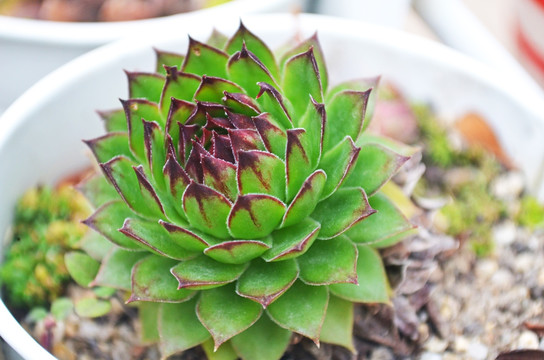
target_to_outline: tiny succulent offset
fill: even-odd
[[[414,228],[383,191],[383,187],[409,157],[403,145],[366,133],[373,96],[371,90],[378,80],[356,80],[330,86],[321,48],[316,34],[279,55],[274,53],[242,24],[230,39],[215,31],[206,44],[190,38],[185,56],[158,50],[156,73],[128,72],[129,99],[121,101],[123,109],[101,112],[108,134],[87,142],[101,168],[101,175],[88,181],[82,188],[97,209],[84,223],[111,241],[106,255],[73,253],[69,269],[82,284],[112,287],[127,291],[128,303],[138,304],[144,342],[157,342],[164,357],[201,345],[210,358],[279,359],[288,347],[293,332],[315,341],[340,345],[352,350],[353,303],[388,303],[392,293],[378,249],[395,244]]]

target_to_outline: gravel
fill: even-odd
[[[423,345],[424,351],[421,355],[421,359],[494,359],[499,353],[517,349],[544,349],[544,339],[535,332],[528,329],[525,324],[529,322],[544,325],[544,299],[543,295],[544,281],[544,232],[532,233],[523,228],[518,228],[510,220],[493,226],[496,247],[493,255],[485,258],[477,259],[469,248],[463,247],[453,256],[441,265],[443,279],[436,283],[431,297],[438,305],[442,318],[447,322],[450,333],[445,339],[432,337]]]

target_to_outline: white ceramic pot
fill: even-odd
[[[410,4],[411,0],[344,0],[308,0],[314,8],[317,13],[348,18],[398,28],[402,27],[410,8]]]
[[[327,59],[331,82],[381,74],[384,80],[395,82],[410,99],[430,102],[437,112],[449,115],[459,115],[469,111],[477,111],[489,120],[506,150],[526,172],[530,180],[538,179],[544,153],[543,130],[544,112],[529,102],[522,89],[510,89],[509,84],[501,82],[501,76],[478,62],[436,43],[393,30],[342,19],[307,15],[242,16],[246,26],[274,47],[283,44],[294,35],[310,36],[317,30]],[[125,40],[99,48],[63,66],[40,81],[16,101],[0,118],[0,228],[1,235],[11,223],[15,201],[26,189],[38,183],[51,182],[88,165],[87,149],[81,141],[102,134],[101,122],[94,110],[117,108],[119,104],[117,98],[127,98],[125,73],[121,69],[151,71],[154,66],[153,46],[159,49],[185,51],[188,38],[175,26],[169,36]],[[0,335],[26,359],[52,359],[49,355],[20,327],[2,303],[0,303]],[[240,22],[237,17],[225,17],[219,22],[201,24],[190,31],[192,37],[205,41],[214,26],[224,33],[233,33]]]
[[[0,16],[0,113],[12,102],[35,82],[45,75],[66,62],[92,49],[123,37],[132,36],[157,31],[163,27],[177,27],[179,32],[185,32],[201,23],[210,21],[215,17],[238,17],[245,14],[270,12],[289,11],[299,0],[268,0],[264,1],[246,0],[233,0],[233,1],[207,9],[163,17],[132,21],[83,23],[47,21]]]

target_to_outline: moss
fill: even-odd
[[[463,145],[458,148],[453,146],[450,135],[451,131],[438,120],[427,105],[414,105],[413,109],[420,129],[424,161],[428,168],[427,177],[416,189],[416,193],[420,195],[440,193],[451,197],[453,201],[440,210],[446,221],[446,233],[468,242],[477,255],[482,256],[490,254],[494,249],[490,223],[495,223],[507,215],[506,204],[494,197],[489,188],[492,179],[499,175],[504,169],[494,156],[480,147]],[[453,176],[455,170],[465,176]]]
[[[527,227],[532,230],[537,229],[544,229],[544,206],[537,201],[537,199],[531,196],[524,196],[521,201],[521,205],[518,213],[516,217],[516,221],[521,225]]]
[[[6,257],[0,271],[0,282],[6,289],[5,293],[9,304],[16,307],[32,307],[50,303],[61,295],[65,284],[70,278],[64,263],[64,255],[66,251],[75,248],[86,231],[85,226],[79,222],[90,214],[90,208],[85,198],[70,186],[63,186],[57,189],[53,189],[49,187],[37,187],[26,192],[19,200],[16,207],[11,244],[6,252]]]

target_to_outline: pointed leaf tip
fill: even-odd
[[[183,208],[192,226],[199,230],[219,238],[225,239],[230,237],[227,227],[227,220],[232,204],[225,196],[209,187],[192,181],[185,191],[183,197]]]
[[[259,318],[262,312],[262,307],[258,304],[248,299],[239,296],[235,293],[233,284],[216,288],[202,292],[196,308],[198,318],[201,322],[208,330],[212,336],[215,344],[214,349],[216,350],[226,341],[253,325]]]
[[[272,196],[259,194],[240,195],[233,206],[228,218],[228,226],[230,233],[234,238],[245,239],[258,239],[269,235],[280,223],[285,211],[285,205],[278,199]]]

